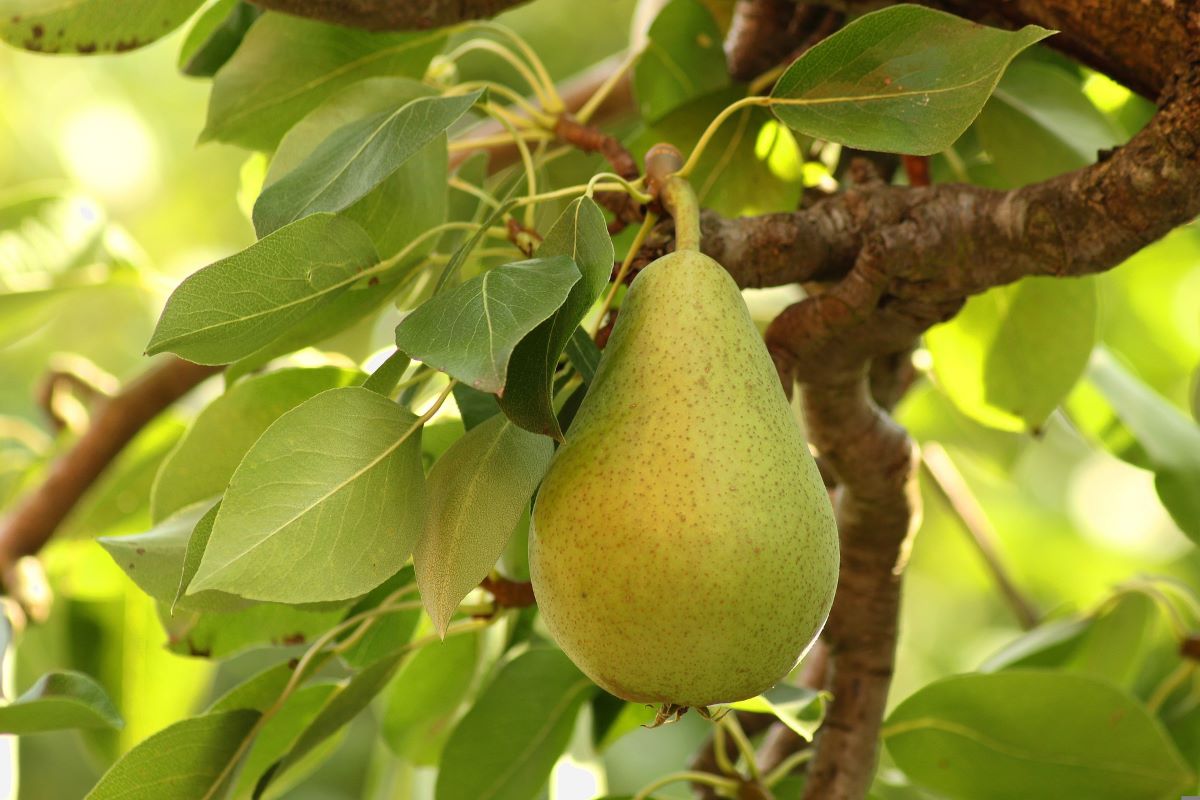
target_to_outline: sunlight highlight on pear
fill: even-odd
[[[593,384],[545,478],[535,505],[529,546],[531,574],[539,608],[551,633],[570,658],[601,687],[629,701],[700,707],[752,697],[770,688],[790,671],[821,631],[833,600],[839,565],[838,535],[827,493],[767,352],[734,282],[719,264],[693,249],[663,256],[638,275],[627,296]]]

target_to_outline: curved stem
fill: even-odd
[[[446,222],[421,233],[397,253],[366,271],[373,274],[383,272],[400,263],[420,245],[429,239],[451,230],[467,230],[474,232],[481,226],[477,223],[467,222]]]
[[[594,194],[596,186],[600,183],[601,179],[608,179],[619,183],[624,189],[626,193],[636,201],[643,204],[651,202],[654,198],[647,193],[642,191],[637,187],[645,181],[644,177],[631,181],[618,174],[610,172],[601,172],[594,175],[588,184],[586,193],[589,198]]]
[[[574,116],[579,123],[586,124],[621,81],[627,72],[631,69],[638,59],[641,53],[637,51],[628,53],[614,72],[608,76],[605,80],[580,108]]]
[[[468,81],[454,86],[455,91],[482,88],[491,93],[499,95],[527,114],[535,122],[541,127],[552,131],[555,122],[554,117],[537,108],[519,93],[504,85],[493,81]]]
[[[501,113],[503,110],[488,103],[484,109],[509,131],[516,145],[522,161],[527,185],[527,201],[536,202],[533,198],[537,196],[536,170],[531,153],[526,143],[518,134],[512,122],[505,114]]]
[[[493,209],[500,206],[499,201],[491,194],[485,190],[454,175],[448,179],[448,184],[450,188],[472,195]]]
[[[1168,674],[1156,688],[1146,702],[1146,708],[1153,714],[1157,714],[1163,705],[1177,689],[1192,676],[1200,665],[1195,662],[1188,660],[1178,665],[1175,670]]]
[[[509,64],[531,88],[543,108],[549,108],[553,103],[547,95],[542,83],[534,74],[527,65],[510,50],[500,43],[487,39],[473,39],[464,43],[446,55],[447,60],[455,63],[466,53],[477,50],[488,52],[498,56]]]
[[[659,194],[660,202],[673,218],[675,223],[675,251],[699,251],[701,235],[700,226],[700,208],[698,198],[691,184],[678,173],[668,176]]]
[[[634,800],[648,800],[653,792],[673,783],[685,781],[709,786],[731,792],[736,791],[738,784],[736,780],[698,771],[681,771],[663,777],[652,782],[642,789],[634,796]]]
[[[728,752],[726,748],[726,736],[724,726],[718,724],[715,728],[713,734],[713,753],[717,766],[721,773],[727,776],[734,777],[738,775],[736,768],[730,760]]]
[[[790,755],[782,761],[762,779],[762,783],[769,788],[773,787],[789,775],[797,767],[811,760],[814,752],[810,747]]]
[[[726,729],[746,763],[747,770],[752,780],[757,781],[761,780],[761,774],[756,761],[754,748],[739,723],[735,712],[730,711],[720,718],[718,725]]]
[[[492,21],[478,21],[469,26],[494,32],[505,37],[516,46],[537,75],[545,96],[543,104],[547,111],[553,114],[558,114],[562,112],[565,106],[554,82],[540,57],[527,41],[510,28]]]
[[[771,98],[763,96],[750,96],[735,102],[725,108],[712,120],[699,139],[690,154],[687,160],[677,174],[686,178],[696,167],[703,152],[721,125],[735,113],[745,108],[757,106],[768,106],[772,103]]]

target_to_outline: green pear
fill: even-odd
[[[602,688],[629,701],[700,707],[756,696],[786,676],[810,646],[826,621],[836,586],[839,562],[838,535],[827,492],[760,336],[733,280],[719,264],[696,250],[665,255],[642,271],[632,284],[591,387],[540,488],[533,514],[529,546],[531,576],[540,611],[550,632],[569,657]]]

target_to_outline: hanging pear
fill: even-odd
[[[534,508],[529,546],[531,576],[539,608],[552,635],[569,657],[602,688],[631,702],[700,707],[748,698],[767,690],[791,670],[822,630],[833,599],[840,564],[837,531],[827,493],[768,353],[734,281],[718,263],[698,251],[698,216],[676,208],[677,251],[658,259],[639,274],[629,290],[592,385],[541,486]]]

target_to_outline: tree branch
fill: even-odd
[[[877,320],[905,329],[891,338],[878,326],[864,326],[852,363],[899,347],[932,324],[950,316],[967,296],[1032,275],[1066,277],[1087,275],[1112,268],[1200,212],[1200,65],[1198,61],[1167,90],[1160,112],[1129,143],[1096,165],[1008,192],[953,184],[914,188],[875,184],[857,186],[801,211],[732,220],[707,212],[703,220],[704,250],[725,266],[742,286],[765,286],[814,281],[842,281],[822,304],[841,304],[843,315],[866,317],[878,309]]]
[[[0,523],[0,574],[5,574],[19,558],[38,552],[81,497],[129,441],[156,416],[208,377],[219,372],[221,368],[195,365],[172,356],[162,360],[111,397],[98,404],[89,427],[79,440],[52,465],[42,483],[22,500]]]
[[[382,0],[252,0],[256,4],[268,9],[330,23],[373,31],[427,29],[447,26],[466,21],[491,17],[528,0],[423,0],[419,2]]]

